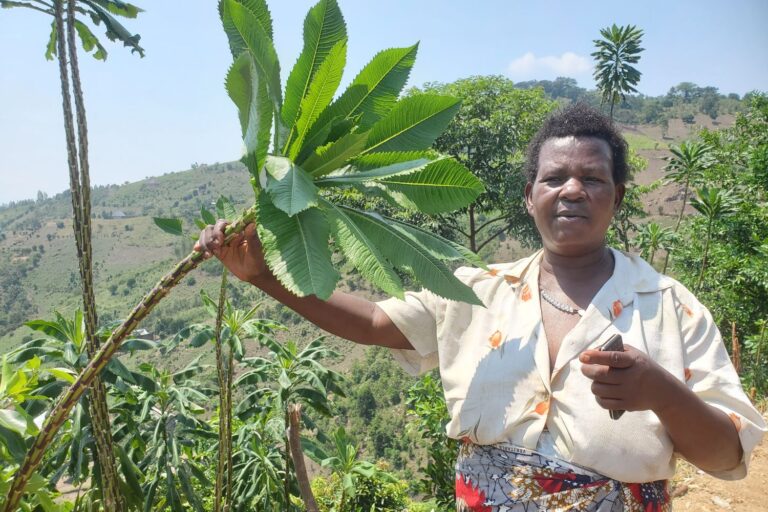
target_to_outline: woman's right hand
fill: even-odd
[[[229,271],[241,280],[254,284],[258,284],[259,280],[270,274],[265,262],[261,243],[258,237],[255,224],[249,224],[243,232],[239,234],[228,243],[224,244],[225,237],[224,232],[228,222],[224,220],[218,220],[215,225],[209,225],[201,231],[200,236],[194,247],[195,251],[202,252],[205,259],[216,256]]]

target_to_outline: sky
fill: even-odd
[[[600,29],[611,24],[633,24],[644,30],[643,51],[638,67],[642,74],[638,91],[656,97],[682,81],[717,87],[724,94],[768,89],[768,3],[764,0],[593,1],[517,0],[338,0],[346,21],[349,36],[347,66],[340,92],[378,50],[421,43],[408,85],[450,81],[474,75],[502,74],[517,82],[566,76],[576,79],[581,87],[593,88],[591,51]],[[242,149],[237,114],[222,85],[231,57],[213,0],[133,0],[145,10],[137,19],[123,21],[127,29],[139,33],[147,56],[143,58],[103,38],[110,55],[105,63],[79,53],[89,131],[91,184],[121,183],[188,169],[192,163],[214,163],[239,159]],[[17,8],[0,10],[0,204],[36,197],[38,190],[50,195],[69,189],[57,63],[44,60],[51,19],[39,12]],[[268,0],[274,20],[275,41],[284,82],[301,49],[303,19],[313,0]]]

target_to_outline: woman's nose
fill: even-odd
[[[584,197],[584,190],[583,183],[579,179],[575,178],[569,178],[563,185],[561,195],[565,198],[572,200],[576,200],[580,199]]]

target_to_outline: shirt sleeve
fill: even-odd
[[[377,303],[412,345],[415,350],[390,349],[394,358],[408,374],[415,376],[422,374],[438,366],[438,342],[437,337],[438,311],[444,301],[426,289],[418,293],[406,292],[404,300],[393,298]]]
[[[687,385],[706,403],[722,411],[729,416],[737,429],[743,451],[743,458],[738,466],[728,471],[708,472],[713,476],[727,480],[741,479],[746,476],[751,453],[766,432],[766,424],[764,419],[751,403],[743,390],[739,377],[732,364],[720,334],[709,311],[686,289],[680,287],[677,291],[677,306],[685,349],[685,377]]]

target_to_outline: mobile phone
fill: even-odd
[[[613,334],[605,343],[600,346],[598,350],[603,351],[624,351],[623,341],[620,334]],[[610,417],[615,420],[617,420],[624,414],[625,410],[609,410]]]

